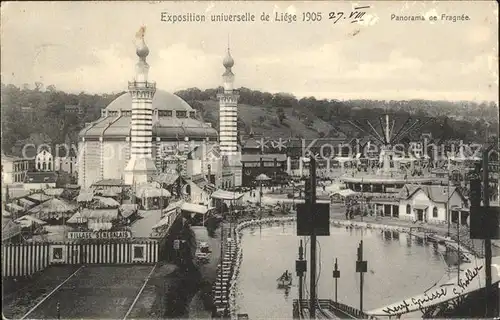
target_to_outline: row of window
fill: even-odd
[[[173,111],[171,110],[157,110],[159,116],[164,117],[172,117],[173,115]],[[188,112],[186,111],[175,111],[176,117],[179,118],[187,118],[188,116]],[[107,111],[107,113],[103,111],[103,115],[114,116],[118,116],[118,111]],[[132,111],[121,111],[121,115],[124,116],[130,116],[132,115]],[[193,111],[189,111],[189,117],[194,118],[195,118],[197,112]]]
[[[432,216],[433,218],[437,218],[438,216],[438,208],[436,207],[434,207],[432,211]],[[412,209],[410,204],[407,204],[406,209],[406,214],[408,215],[412,214]]]
[[[13,168],[14,172],[25,171],[29,170],[28,169],[28,162],[22,162],[20,163],[15,163],[13,164]]]
[[[37,162],[37,170],[46,171],[44,170],[51,171],[52,169],[52,163],[50,162]]]
[[[25,174],[26,173],[15,173],[14,176],[14,182],[16,183],[20,182],[24,182]]]

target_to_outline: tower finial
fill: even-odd
[[[145,60],[145,59],[149,54],[149,49],[146,44],[144,40],[145,30],[146,32],[146,28],[145,26],[141,26],[139,30],[136,34],[137,43],[136,46],[136,53],[141,60]]]
[[[234,61],[230,53],[230,49],[229,34],[228,35],[228,41],[227,54],[223,61],[223,66],[227,69],[229,69],[233,67],[234,63]]]

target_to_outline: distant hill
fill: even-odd
[[[391,114],[391,119],[396,122],[394,127],[396,131],[403,126],[408,118],[417,119],[426,124],[416,130],[417,137],[421,132],[429,132],[434,137],[441,139],[460,139],[468,141],[483,137],[488,121],[491,132],[498,136],[498,108],[495,103],[455,102],[444,101],[410,100],[406,101],[354,100],[343,101],[335,100],[317,100],[313,97],[297,99],[292,94],[282,93],[274,94],[251,90],[247,88],[240,88],[239,93],[238,115],[240,133],[244,135],[252,132],[256,135],[270,137],[299,137],[310,138],[333,137],[360,137],[366,135],[353,127],[349,122],[354,121],[364,122],[364,128],[371,132],[367,120],[380,131],[380,116],[386,113]],[[175,92],[194,108],[198,110],[203,120],[212,123],[213,127],[218,128],[218,105],[217,92],[223,88],[209,89],[203,91],[197,88],[191,88]],[[413,135],[408,138],[418,138]]]
[[[394,113],[396,122],[395,128],[400,127],[409,116],[424,120],[430,116],[435,120],[420,128],[418,132],[430,132],[433,137],[448,139],[483,140],[485,129],[488,121],[491,133],[498,134],[498,105],[491,103],[457,102],[416,100],[402,101],[353,100],[344,101],[323,99],[319,101],[313,97],[298,99],[287,93],[274,94],[243,88],[239,88],[239,129],[243,136],[253,133],[267,137],[286,138],[294,137],[311,138],[331,137],[340,138],[345,137],[354,138],[366,135],[346,122],[357,120],[369,120],[372,125],[380,127],[379,117],[386,112]],[[26,84],[23,88],[1,83],[1,135],[2,151],[8,154],[13,152],[16,146],[31,143],[37,145],[41,143],[77,143],[79,131],[88,123],[99,118],[101,110],[120,94],[89,94],[82,92],[78,94],[72,94],[61,91],[52,85],[45,86],[41,83],[35,83],[34,88]],[[221,88],[201,90],[197,88],[190,88],[175,93],[199,111],[200,117],[217,128],[219,115],[217,93]]]
[[[252,133],[258,136],[266,136],[280,138],[298,137],[305,138],[315,138],[327,136],[334,136],[337,131],[332,125],[313,115],[302,115],[297,113],[295,109],[283,109],[283,117],[281,123],[275,109],[269,106],[253,106],[246,104],[238,104],[238,116],[240,124],[240,132],[245,135]],[[213,126],[218,127],[218,123],[219,105],[218,101],[209,100],[203,101],[196,100],[196,103],[191,103],[194,107],[202,112],[202,117],[204,121],[211,122]],[[344,135],[341,133],[337,135]]]

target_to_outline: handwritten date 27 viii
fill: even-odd
[[[363,21],[363,16],[367,13],[363,10],[371,7],[369,6],[363,6],[359,7],[355,7],[354,10],[347,14],[344,14],[344,12],[330,12],[329,15],[329,19],[333,21],[334,25],[335,24],[340,21],[349,19],[348,20],[352,23],[354,23],[358,22]]]

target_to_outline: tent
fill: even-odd
[[[60,196],[64,193],[64,189],[62,188],[51,188],[43,190],[44,193],[49,196],[54,196],[58,197]]]
[[[37,218],[44,220],[51,219],[68,218],[72,216],[74,212],[78,209],[76,205],[72,204],[65,200],[54,198],[44,202],[39,205],[32,208],[28,211],[31,214],[35,214]]]
[[[166,197],[170,197],[172,195],[171,194],[168,190],[159,188],[148,184],[146,185],[141,185],[137,187],[136,192],[136,196],[142,199],[143,198]]]
[[[91,202],[93,198],[93,192],[90,190],[81,190],[77,198],[77,202]]]
[[[117,201],[111,198],[108,198],[99,196],[95,196],[92,201],[93,203],[95,208],[118,208],[120,205],[121,204]]]
[[[47,223],[46,222],[30,215],[25,215],[15,220],[15,222],[19,224],[22,228],[28,228],[33,226],[34,225],[44,225]]]
[[[30,208],[34,207],[36,204],[36,203],[25,198],[21,198],[20,200],[19,198],[19,202],[24,206],[29,209]]]
[[[52,196],[49,196],[43,193],[36,193],[28,196],[26,197],[30,200],[33,200],[38,203],[44,202],[49,200],[53,198]]]
[[[350,189],[343,189],[345,190],[340,190],[332,194],[331,197],[334,202],[336,201],[340,201],[342,202],[346,200],[348,198],[357,195],[358,193]]]
[[[20,212],[25,210],[24,208],[14,203],[10,203],[6,205],[7,207],[8,208],[9,208],[11,212]]]
[[[14,237],[15,237],[21,233],[21,227],[17,224],[11,219],[2,217],[2,242],[10,239]]]
[[[122,204],[119,208],[120,213],[122,217],[127,218],[131,216],[136,213],[137,213],[139,206],[136,204]]]

